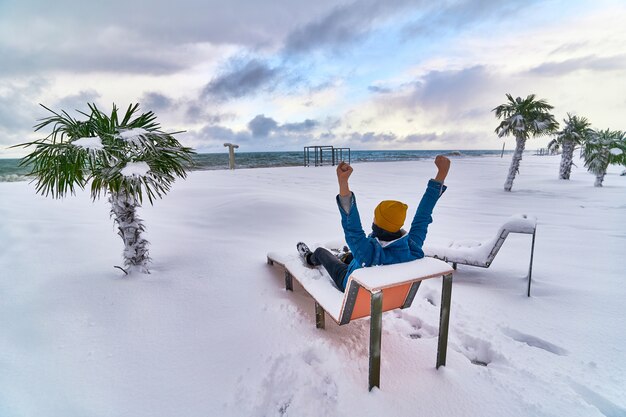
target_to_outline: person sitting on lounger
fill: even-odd
[[[375,208],[371,234],[367,237],[362,227],[354,193],[349,190],[348,180],[354,169],[348,164],[342,161],[337,168],[337,174],[339,185],[339,194],[336,198],[341,216],[341,220],[346,242],[350,251],[349,256],[340,259],[325,248],[318,248],[312,252],[304,242],[297,243],[297,250],[309,266],[314,267],[321,265],[325,268],[339,289],[345,291],[348,278],[354,270],[364,267],[401,263],[423,258],[424,254],[422,248],[427,232],[428,225],[432,222],[432,212],[436,203],[447,187],[443,184],[450,166],[450,160],[439,154],[434,162],[438,169],[435,179],[430,179],[412,222],[408,234],[403,228],[408,206],[402,202],[390,200],[383,201]]]

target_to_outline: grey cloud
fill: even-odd
[[[330,80],[323,82],[313,86],[310,88],[310,92],[314,93],[323,91],[334,88],[337,85],[336,80]]]
[[[201,95],[205,98],[212,98],[219,101],[223,101],[248,95],[257,92],[262,89],[266,89],[271,90],[275,85],[276,79],[280,72],[279,68],[272,68],[265,62],[256,59],[252,59],[244,62],[233,62],[234,68],[219,76],[210,81],[205,87]]]
[[[140,101],[141,105],[143,109],[147,110],[151,110],[157,112],[167,110],[171,108],[174,104],[174,100],[167,96],[157,92],[145,92]]]
[[[188,105],[185,112],[185,116],[186,120],[191,121],[196,121],[201,119],[205,117],[205,106],[199,103],[193,102]]]
[[[349,135],[349,139],[354,142],[368,143],[381,142],[392,142],[397,140],[398,136],[393,133],[382,133],[368,132],[364,133],[354,132]]]
[[[626,68],[626,54],[607,57],[588,56],[579,58],[574,58],[559,62],[549,62],[539,65],[528,72],[540,75],[551,76],[558,76],[581,70],[600,71],[623,70]]]
[[[324,128],[330,131],[334,129],[339,128],[342,124],[342,122],[340,118],[331,116],[328,116],[324,121],[322,124]]]
[[[43,79],[36,79],[26,84],[16,84],[8,83],[4,85],[3,93],[0,96],[0,144],[9,145],[27,141],[29,137],[33,137],[33,127],[40,118],[47,116],[46,111],[37,104],[36,98],[47,85],[47,81]],[[41,135],[41,133],[35,135]]]
[[[47,106],[56,111],[64,110],[74,117],[83,118],[83,116],[78,111],[89,113],[88,103],[94,103],[99,106],[102,104],[98,102],[100,95],[96,90],[85,90],[75,94],[63,97],[53,104]]]
[[[249,142],[251,139],[250,133],[245,131],[241,131],[237,132],[229,128],[224,127],[220,126],[209,125],[204,127],[201,131],[201,135],[213,140],[220,141],[225,141],[238,143],[241,142]]]
[[[217,147],[222,148],[223,143],[227,142],[239,144],[247,144],[251,143],[253,139],[249,131],[235,131],[227,127],[215,125],[206,125],[202,129],[185,132],[180,134],[180,139],[185,145],[190,146],[200,152],[204,150]]]
[[[392,92],[392,89],[388,87],[384,87],[373,85],[369,86],[368,85],[368,90],[373,93],[380,94],[384,94]]]
[[[417,0],[390,0],[386,1],[364,0],[358,0],[351,3],[337,7],[321,18],[311,22],[299,29],[293,31],[287,37],[284,50],[288,54],[301,54],[325,47],[336,48],[360,40],[369,34],[377,25],[382,23],[389,16],[411,5],[418,5],[424,2]]]
[[[440,137],[435,133],[427,133],[423,134],[412,134],[405,136],[402,140],[403,142],[412,143],[420,143],[437,141]]]
[[[306,119],[305,121],[297,123],[287,123],[282,125],[282,129],[283,129],[289,132],[308,132],[312,130],[318,126],[320,122],[310,119]]]
[[[431,3],[431,8],[418,20],[407,25],[402,32],[406,38],[429,36],[435,33],[439,33],[469,26],[477,22],[483,22],[488,19],[499,18],[509,16],[515,14],[524,7],[531,7],[533,3],[537,1],[521,0],[511,1],[491,0],[461,0],[442,5],[439,1]]]
[[[119,0],[103,2],[77,2],[73,0],[31,0],[23,2],[15,1],[0,7],[0,26],[4,33],[15,34],[13,39],[0,37],[0,54],[3,58],[0,73],[11,74],[56,69],[75,72],[91,71],[164,73],[178,70],[198,62],[197,50],[192,49],[194,45],[235,45],[247,47],[253,50],[266,46],[277,47],[288,33],[331,10],[339,2],[332,0],[305,1],[279,0],[268,2],[251,2],[247,0],[232,0],[226,3],[215,0],[182,0],[178,2],[155,0],[148,3]]]
[[[369,31],[369,27],[363,22],[362,17],[357,13],[353,13],[356,9],[353,4],[336,9],[321,20],[311,23],[300,29],[296,30],[289,35],[286,41],[285,49],[287,53],[303,53],[323,46],[332,45],[332,46],[344,44],[353,41],[362,37]]]
[[[572,53],[577,51],[587,46],[589,42],[576,42],[572,43],[567,43],[560,46],[549,53],[551,55],[562,53]]]
[[[452,105],[456,103],[467,101],[467,98],[473,97],[481,90],[488,81],[490,76],[485,67],[481,66],[476,66],[460,70],[440,71],[432,71],[428,73],[419,81],[415,83],[411,99],[418,103],[423,107],[431,106]]]
[[[0,44],[0,53],[3,57],[3,62],[0,68],[0,75],[14,75],[35,74],[45,70],[55,70],[68,71],[76,73],[103,72],[118,72],[149,74],[165,74],[179,71],[186,66],[178,55],[155,54],[146,45],[127,45],[121,48],[116,45],[76,45],[62,49],[52,46],[46,51],[4,46]]]
[[[248,128],[251,132],[253,137],[268,137],[272,135],[286,137],[296,137],[308,134],[320,127],[325,128],[329,131],[338,126],[336,119],[328,118],[324,123],[311,119],[306,119],[300,122],[280,124],[274,119],[261,114],[254,117],[248,124]]]
[[[493,118],[491,110],[502,98],[503,92],[510,90],[510,80],[492,72],[485,66],[475,66],[458,70],[436,71],[430,71],[415,81],[399,85],[386,94],[378,94],[373,97],[379,117],[387,117],[391,114],[401,115],[407,122],[419,124],[422,119],[429,122],[462,123],[485,123]],[[485,103],[495,103],[486,106]],[[367,129],[366,125],[361,127]]]
[[[248,128],[252,133],[253,137],[266,137],[273,131],[277,129],[278,123],[274,119],[266,117],[263,115],[258,115],[248,123]]]
[[[459,70],[441,71],[431,71],[419,80],[408,86],[409,90],[407,95],[402,96],[397,100],[401,106],[412,108],[419,107],[426,111],[437,111],[447,113],[456,118],[473,116],[480,112],[476,107],[476,103],[482,102],[490,95],[492,91],[500,88],[501,80],[492,74],[483,66],[475,66]],[[484,109],[485,114],[489,114],[489,109]]]
[[[202,121],[208,124],[213,125],[217,124],[234,119],[237,116],[233,113],[216,113],[208,111],[206,105],[196,102],[192,102],[187,104],[187,108],[185,112],[185,117],[187,121],[194,122]]]

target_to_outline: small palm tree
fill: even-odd
[[[125,246],[123,254],[125,268],[118,267],[127,274],[134,270],[149,274],[148,242],[141,236],[146,227],[137,215],[137,208],[141,206],[144,195],[152,205],[155,198],[162,198],[169,190],[176,177],[184,178],[193,163],[191,158],[194,152],[191,148],[183,147],[172,135],[181,132],[166,133],[162,132],[154,114],[150,112],[138,114],[139,104],[130,105],[123,115],[118,113],[118,109],[114,104],[110,115],[105,114],[93,104],[88,104],[89,112],[78,112],[88,118],[84,120],[77,120],[64,111],[57,113],[41,105],[53,115],[42,119],[35,127],[35,132],[52,125],[52,132],[44,139],[17,145],[26,148],[34,146],[34,150],[21,160],[21,165],[31,165],[37,193],[58,198],[75,193],[77,187],[83,189],[91,181],[91,196],[94,200],[107,193],[111,208],[111,212]]]
[[[606,128],[606,130],[595,132],[583,145],[581,149],[581,155],[589,172],[593,173],[596,177],[594,187],[601,187],[609,164],[617,164],[626,165],[626,133],[619,131],[612,131]]]
[[[585,142],[593,132],[589,121],[583,117],[573,116],[568,113],[566,119],[564,119],[565,127],[556,133],[556,138],[551,141],[548,145],[549,151],[558,152],[562,146],[562,151],[559,174],[559,179],[569,180],[573,161],[573,156],[575,148]]]
[[[504,186],[504,191],[511,191],[514,179],[516,175],[519,171],[519,167],[525,146],[526,140],[530,137],[540,136],[552,133],[558,128],[558,123],[549,112],[553,107],[544,100],[536,100],[534,94],[529,95],[526,99],[522,99],[518,96],[515,100],[510,94],[506,94],[508,102],[493,109],[497,118],[503,120],[495,130],[499,137],[513,135],[516,140],[516,148],[514,152],[508,176]]]

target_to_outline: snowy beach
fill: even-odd
[[[122,247],[105,198],[92,203],[87,191],[60,201],[42,197],[26,182],[0,183],[0,417],[33,416],[393,416],[547,416],[614,417],[626,415],[626,295],[624,258],[626,243],[626,177],[619,175],[623,167],[610,166],[602,188],[593,187],[594,178],[579,161],[569,181],[558,180],[559,156],[525,155],[511,193],[502,191],[511,157],[453,157],[446,192],[435,209],[426,244],[444,244],[453,239],[489,240],[511,215],[525,212],[538,217],[531,298],[525,297],[531,236],[511,234],[489,269],[460,265],[454,276],[447,365],[435,370],[441,280],[432,278],[421,285],[412,307],[383,314],[381,389],[367,392],[369,320],[362,319],[340,327],[327,318],[325,331],[316,329],[313,301],[296,283],[293,293],[285,291],[282,271],[266,264],[267,251],[295,251],[296,241],[322,242],[343,237],[335,199],[337,184],[334,167],[295,167],[192,172],[188,179],[177,181],[168,197],[140,209],[150,243],[151,274],[126,277],[112,266],[121,264]],[[364,227],[368,232],[374,207],[382,198],[406,201],[411,216],[435,167],[429,159],[420,161],[355,164],[350,184],[357,197]]]

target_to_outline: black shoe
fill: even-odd
[[[307,245],[303,242],[299,242],[296,246],[299,253],[308,265],[309,263],[309,258],[312,253]]]

